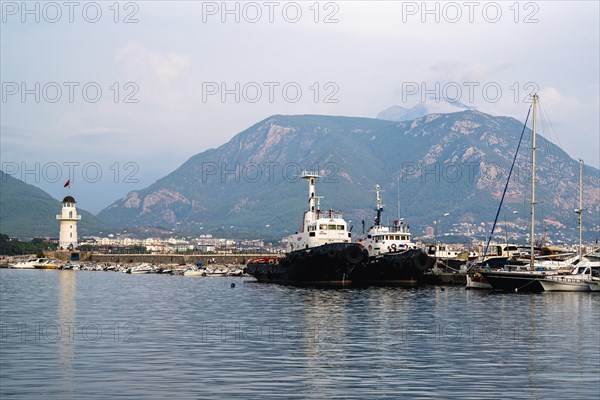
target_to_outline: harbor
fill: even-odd
[[[466,290],[451,286],[345,288],[336,290],[255,283],[252,278],[234,277],[209,279],[155,274],[137,275],[80,271],[21,270],[0,269],[0,278],[2,377],[0,397],[104,397],[164,398],[172,395],[175,387],[179,398],[260,397],[267,391],[273,396],[291,398],[463,398],[466,392],[479,398],[495,397],[501,390],[505,398],[595,398],[600,384],[597,367],[600,338],[598,332],[600,297],[591,293],[549,293],[520,295]],[[41,383],[38,376],[42,364],[45,378]],[[567,384],[577,378],[577,386]]]
[[[599,95],[600,1],[464,1],[114,1],[54,2],[1,0],[0,207],[0,400],[62,399],[319,400],[492,400],[600,399],[600,99]]]

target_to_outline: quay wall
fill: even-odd
[[[206,266],[212,258],[215,264],[244,264],[253,258],[264,257],[273,257],[273,254],[194,254],[190,255],[176,254],[104,254],[88,252],[80,252],[80,261],[122,263],[140,263],[163,264],[194,264],[201,263]],[[47,255],[67,262],[71,256],[71,252],[57,251]]]

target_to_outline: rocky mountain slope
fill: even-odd
[[[174,171],[147,188],[131,192],[99,213],[98,217],[112,226],[135,227],[158,225],[189,232],[218,228],[227,232],[252,232],[275,237],[298,230],[302,212],[307,206],[307,184],[298,177],[303,169],[318,170],[323,175],[316,189],[323,196],[322,207],[342,210],[358,231],[363,219],[368,225],[373,218],[374,184],[381,184],[390,221],[395,217],[397,192],[400,192],[401,214],[413,227],[417,235],[441,215],[449,213],[444,223],[448,226],[461,222],[479,223],[493,220],[522,128],[522,123],[512,118],[492,116],[472,110],[446,114],[432,114],[409,121],[388,121],[376,119],[312,115],[272,116],[248,128],[220,147],[195,155]],[[538,201],[550,226],[573,228],[578,221],[572,210],[578,207],[578,164],[556,145],[538,136]],[[530,179],[529,165],[531,132],[527,129],[509,189],[504,211],[521,210],[522,218],[528,218]],[[600,206],[599,170],[586,166],[584,182],[586,219],[589,226],[597,223]]]

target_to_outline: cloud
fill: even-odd
[[[189,54],[173,52],[167,53],[149,49],[136,41],[131,41],[115,51],[115,60],[127,69],[129,73],[146,78],[152,77],[163,85],[169,86],[177,78],[189,68],[191,64],[191,57]]]

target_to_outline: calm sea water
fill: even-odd
[[[220,398],[466,398],[513,399],[544,398],[598,398],[600,391],[600,295],[591,293],[492,294],[447,287],[343,289],[297,288],[255,283],[246,278],[204,278],[77,271],[0,270],[0,398],[10,398]]]

